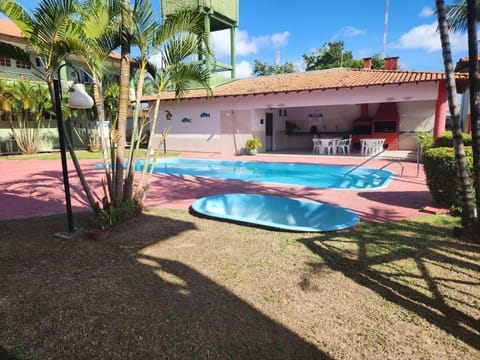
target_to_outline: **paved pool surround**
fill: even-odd
[[[404,177],[396,176],[386,188],[375,190],[339,190],[264,183],[245,182],[237,180],[226,180],[174,175],[154,174],[152,180],[146,203],[146,207],[160,207],[187,210],[195,200],[206,196],[229,193],[238,193],[261,194],[288,197],[304,200],[318,201],[351,209],[363,220],[379,222],[394,221],[425,216],[430,213],[420,212],[421,208],[435,205],[427,187],[422,165],[417,178],[417,163],[404,161]],[[65,202],[61,164],[60,160],[4,160],[0,158],[0,219],[11,219],[65,213]],[[215,153],[190,153],[182,153],[183,157],[204,159],[312,163],[350,165],[357,165],[364,161],[363,157],[298,155],[262,154],[251,156],[227,156]],[[73,164],[70,160],[68,164],[70,179],[73,212],[88,210],[88,204],[74,169]],[[103,170],[93,168],[100,161],[84,160],[80,164],[98,199],[101,194],[101,180],[104,175]],[[379,168],[387,164],[388,160],[376,159],[368,162],[368,167]],[[400,166],[394,162],[386,168],[400,175]]]

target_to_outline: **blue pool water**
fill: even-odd
[[[359,168],[345,175],[352,167],[348,166],[312,164],[261,162],[205,160],[182,158],[162,158],[157,160],[154,170],[155,173],[226,179],[231,179],[255,182],[285,184],[318,188],[349,189],[355,190],[364,189],[377,189],[388,186],[395,174],[390,171],[364,167]],[[137,161],[136,167],[140,171],[143,167],[143,161]]]

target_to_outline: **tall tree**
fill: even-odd
[[[36,8],[31,13],[14,0],[3,0],[0,4],[0,11],[8,17],[20,28],[30,47],[40,60],[41,66],[37,68],[36,64],[31,64],[35,72],[47,83],[52,101],[55,105],[54,79],[62,64],[70,54],[80,54],[86,51],[81,28],[75,20],[78,9],[74,0],[41,0]],[[96,203],[84,176],[70,140],[66,135],[65,140],[77,173],[90,205],[92,209],[96,209]],[[64,127],[60,130],[66,133]]]
[[[478,46],[477,31],[478,19],[480,15],[480,0],[458,0],[453,4],[445,7],[446,11],[446,16],[450,31],[468,31],[469,54],[468,69],[469,73],[470,117],[472,136],[473,170],[473,182],[475,190],[475,201],[477,212],[477,219],[480,213],[480,122],[479,110],[480,104],[478,78],[478,73],[479,69],[478,62]]]
[[[475,196],[475,200],[477,212],[477,222],[480,211],[480,95],[479,76],[478,47],[478,40],[477,35],[478,27],[477,14],[478,16],[477,1],[475,0],[468,0],[467,13],[468,17],[467,21],[468,29],[469,57],[469,74],[470,96],[470,104],[472,139],[472,145],[473,161],[474,165],[473,169]]]
[[[343,41],[327,42],[320,48],[315,51],[310,55],[304,54],[302,55],[306,66],[306,71],[318,70],[336,68],[344,67],[345,68],[363,68],[363,60],[359,59],[354,59],[352,51],[345,50]],[[384,61],[381,59],[380,54],[375,54],[372,58],[372,69],[384,69]]]
[[[289,62],[285,62],[284,64],[280,65],[275,65],[267,64],[266,62],[262,62],[256,59],[254,65],[253,75],[258,76],[263,76],[288,73],[293,73],[297,72],[293,64]]]
[[[329,42],[324,44],[322,48],[319,48],[310,55],[303,54],[303,58],[306,66],[306,71],[318,70],[343,67],[361,67],[361,59],[357,65],[354,60],[352,51],[345,51],[343,41],[337,41],[335,42]]]
[[[44,126],[44,117],[48,112],[48,118],[53,112],[52,105],[47,87],[41,84],[28,81],[18,80],[12,83],[11,92],[13,96],[12,111],[13,109],[13,116],[9,118],[10,127],[14,138],[20,150],[26,154],[33,154],[38,152],[40,144],[40,134],[41,130]]]
[[[198,36],[203,22],[200,16],[187,10],[168,17],[157,32],[154,42],[157,57],[161,59],[154,72],[150,74],[153,80],[153,84],[157,92],[157,96],[153,112],[153,119],[150,125],[150,129],[155,129],[159,109],[161,94],[170,89],[175,91],[177,98],[181,98],[186,90],[199,84],[206,89],[207,96],[212,92],[209,86],[210,69],[195,62],[190,61],[193,55],[198,55],[198,49],[203,49],[202,57],[210,55],[208,45],[204,43],[205,37]],[[143,206],[148,190],[157,154],[168,133],[168,129],[164,129],[159,146],[153,154],[152,161],[153,166],[146,166],[149,164],[151,151],[148,151],[134,197],[135,202]],[[148,149],[153,149],[152,137],[149,137]]]
[[[121,1],[117,0],[84,0],[79,7],[79,17],[78,19],[84,34],[84,42],[89,50],[81,54],[90,72],[93,88],[93,94],[99,126],[102,131],[102,135],[100,139],[100,144],[105,171],[108,194],[104,194],[103,204],[114,197],[115,190],[113,185],[112,172],[110,164],[110,156],[116,157],[117,145],[112,143],[113,139],[109,136],[108,140],[104,135],[105,124],[105,105],[104,101],[102,80],[106,78],[112,70],[111,66],[108,66],[111,52],[120,46]],[[117,123],[116,121],[108,125],[116,129]]]
[[[462,225],[465,227],[471,227],[475,220],[473,198],[470,185],[470,181],[468,173],[459,114],[459,109],[456,90],[455,77],[453,70],[453,64],[452,60],[448,29],[448,25],[445,12],[444,0],[436,0],[436,9],[442,48],[442,52],[445,71],[449,106],[452,119],[452,127],[454,147],[456,164],[462,202]]]
[[[450,31],[466,31],[468,26],[467,22],[468,14],[467,4],[467,0],[455,0],[454,4],[449,5],[445,6],[445,12],[448,24]],[[476,14],[477,18],[480,17],[480,0],[475,0],[476,4]]]
[[[130,65],[131,59],[130,47],[131,45],[131,23],[132,13],[129,0],[122,0],[121,19],[121,55],[120,78],[119,113],[117,127],[114,136],[116,140],[117,151],[114,166],[115,169],[113,203],[118,206],[124,199],[123,192],[124,156],[126,141],[126,131],[129,102]]]

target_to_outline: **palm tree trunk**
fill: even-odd
[[[135,155],[139,149],[140,143],[140,138],[142,134],[142,130],[139,131],[138,125],[140,108],[141,107],[140,100],[143,94],[143,87],[144,85],[145,71],[143,63],[139,70],[139,78],[136,91],[136,99],[133,118],[133,126],[130,144],[130,151],[127,163],[126,172],[126,177],[124,191],[124,197],[130,200],[133,196],[134,179],[135,171]]]
[[[93,89],[94,97],[98,115],[101,138],[100,141],[100,149],[102,153],[105,174],[106,176],[106,183],[108,191],[108,194],[110,201],[113,199],[113,192],[112,177],[109,158],[108,147],[104,138],[103,137],[105,114],[102,84],[98,77],[96,73],[94,74]],[[110,139],[107,140],[110,142]],[[104,195],[107,196],[107,194]],[[105,205],[105,199],[104,202]]]
[[[152,162],[150,166],[150,170],[147,177],[147,169],[149,169],[149,165],[151,153],[153,149],[153,135],[155,131],[158,115],[161,97],[161,93],[159,90],[155,104],[153,115],[153,119],[150,125],[150,135],[147,148],[147,152],[143,168],[137,187],[134,198],[139,204],[142,209],[144,207],[144,203],[148,190],[151,179],[151,175],[153,171],[156,161],[158,154],[159,149],[165,140],[165,131],[163,132],[159,147],[155,150],[152,158]]]
[[[457,173],[462,203],[462,225],[465,227],[470,227],[474,220],[474,208],[469,176],[468,174],[459,114],[459,108],[457,98],[455,79],[448,31],[448,26],[445,14],[444,0],[436,0],[436,5],[439,29],[440,33],[443,59],[446,77],[446,82],[449,106],[452,119],[452,129]]]
[[[479,80],[478,48],[477,29],[478,22],[477,15],[477,0],[468,0],[467,5],[468,43],[469,41],[469,73],[470,95],[470,108],[471,118],[472,140],[472,145],[473,161],[474,165],[473,170],[475,197],[477,220],[480,213],[480,126],[479,122],[480,118],[480,101],[479,97],[480,93]]]
[[[113,203],[116,205],[120,204],[124,198],[123,193],[123,176],[124,156],[126,141],[126,130],[129,102],[130,59],[130,27],[129,20],[130,2],[127,0],[122,0],[122,14],[121,37],[121,57],[120,80],[119,118],[118,118],[116,142],[116,167],[114,183],[114,196]]]

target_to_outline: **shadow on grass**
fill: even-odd
[[[348,236],[351,240],[346,240],[345,235],[332,233],[315,239],[298,240],[322,259],[321,263],[310,263],[309,277],[320,273],[326,266],[333,270],[340,272],[357,283],[375,292],[383,298],[408,310],[476,349],[480,349],[480,320],[470,315],[475,313],[474,304],[480,284],[480,280],[477,275],[480,270],[480,266],[475,254],[480,253],[480,245],[445,239],[447,230],[441,226],[406,221],[395,224],[385,225],[383,229],[378,225],[369,231],[369,224],[364,223],[351,230]]]
[[[0,315],[5,325],[0,328],[0,343],[4,351],[17,347],[23,349],[26,357],[60,359],[74,358],[143,359],[173,358],[178,359],[234,358],[291,359],[329,359],[330,357],[291,331],[261,313],[249,304],[189,266],[177,261],[144,255],[140,250],[186,232],[197,230],[186,212],[181,220],[143,214],[114,230],[105,242],[97,242],[81,237],[66,241],[50,236],[64,220],[62,216],[0,222],[0,229],[3,234],[0,255],[0,276],[3,280],[0,305]],[[87,217],[87,213],[76,216],[79,223]]]

